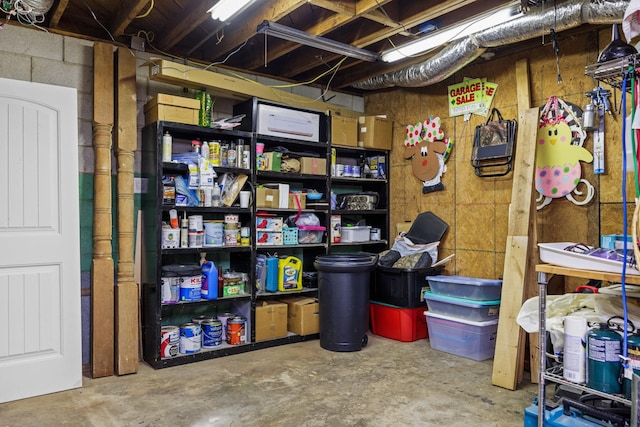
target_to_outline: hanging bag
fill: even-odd
[[[471,162],[477,176],[486,177],[504,176],[511,171],[512,166],[513,150],[515,142],[517,123],[515,120],[504,120],[498,109],[493,108],[491,113],[485,124],[476,126],[474,136],[474,142]],[[488,174],[481,169],[492,168]],[[503,167],[497,171],[496,167]]]

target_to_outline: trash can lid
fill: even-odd
[[[343,269],[346,267],[361,269],[364,267],[369,267],[373,268],[377,264],[378,254],[361,253],[356,254],[333,254],[317,256],[313,265],[319,270],[327,269],[330,270],[333,268]]]

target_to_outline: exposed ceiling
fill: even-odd
[[[133,36],[144,39],[144,51],[172,55],[182,62],[185,58],[204,65],[216,63],[220,66],[297,82],[308,82],[335,90],[357,92],[351,85],[357,82],[402,68],[426,58],[411,58],[391,64],[380,62],[365,62],[257,33],[256,28],[265,20],[272,21],[307,32],[378,53],[412,40],[432,27],[443,28],[508,3],[506,0],[452,0],[448,1],[412,0],[257,0],[248,8],[225,25],[213,20],[207,11],[220,0],[18,0],[25,4],[50,6],[38,25],[56,33],[117,42],[131,48]],[[524,6],[535,6],[545,2],[522,0]]]

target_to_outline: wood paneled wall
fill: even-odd
[[[499,85],[493,105],[500,110],[504,118],[517,118],[515,64],[518,59],[529,58],[532,106],[543,106],[551,95],[583,107],[589,100],[584,95],[599,83],[584,74],[584,66],[595,63],[599,52],[609,41],[609,29],[576,35],[560,37],[560,70],[563,82],[558,85],[555,59],[550,42],[525,50],[514,50],[512,55],[489,61],[479,59],[440,84],[422,88],[396,88],[365,96],[366,114],[387,114],[394,122],[390,172],[391,180],[391,224],[414,219],[419,212],[432,211],[448,223],[450,227],[440,247],[440,258],[454,252],[457,256],[446,267],[446,273],[487,278],[499,278],[503,273],[509,204],[511,196],[513,172],[501,178],[479,178],[470,164],[474,127],[487,119],[475,114],[468,123],[461,117],[448,117],[447,86],[462,81],[465,77],[484,78]],[[591,203],[579,207],[566,199],[556,199],[536,214],[538,242],[571,241],[599,245],[599,234],[622,233],[621,166],[622,162],[621,137],[622,117],[616,113],[615,118],[607,117],[605,122],[606,166],[605,175],[594,175],[592,164],[582,163],[582,175],[595,187],[596,193]],[[442,180],[445,190],[422,195],[422,183],[412,174],[410,161],[402,159],[405,125],[425,120],[430,116],[440,116],[446,136],[454,139],[454,147]],[[633,174],[628,174],[627,195],[631,219],[634,199]],[[617,90],[610,100],[619,107],[621,92]],[[590,132],[584,146],[592,152],[593,138]],[[607,89],[613,90],[609,85],[602,85]]]

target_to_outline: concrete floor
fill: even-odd
[[[538,388],[527,379],[515,392],[491,385],[492,360],[479,362],[430,349],[429,340],[404,343],[369,334],[369,343],[362,351],[342,353],[321,349],[318,339],[159,370],[142,363],[137,374],[96,379],[85,378],[83,388],[0,405],[0,426],[310,426],[522,426],[524,408],[530,405]]]

